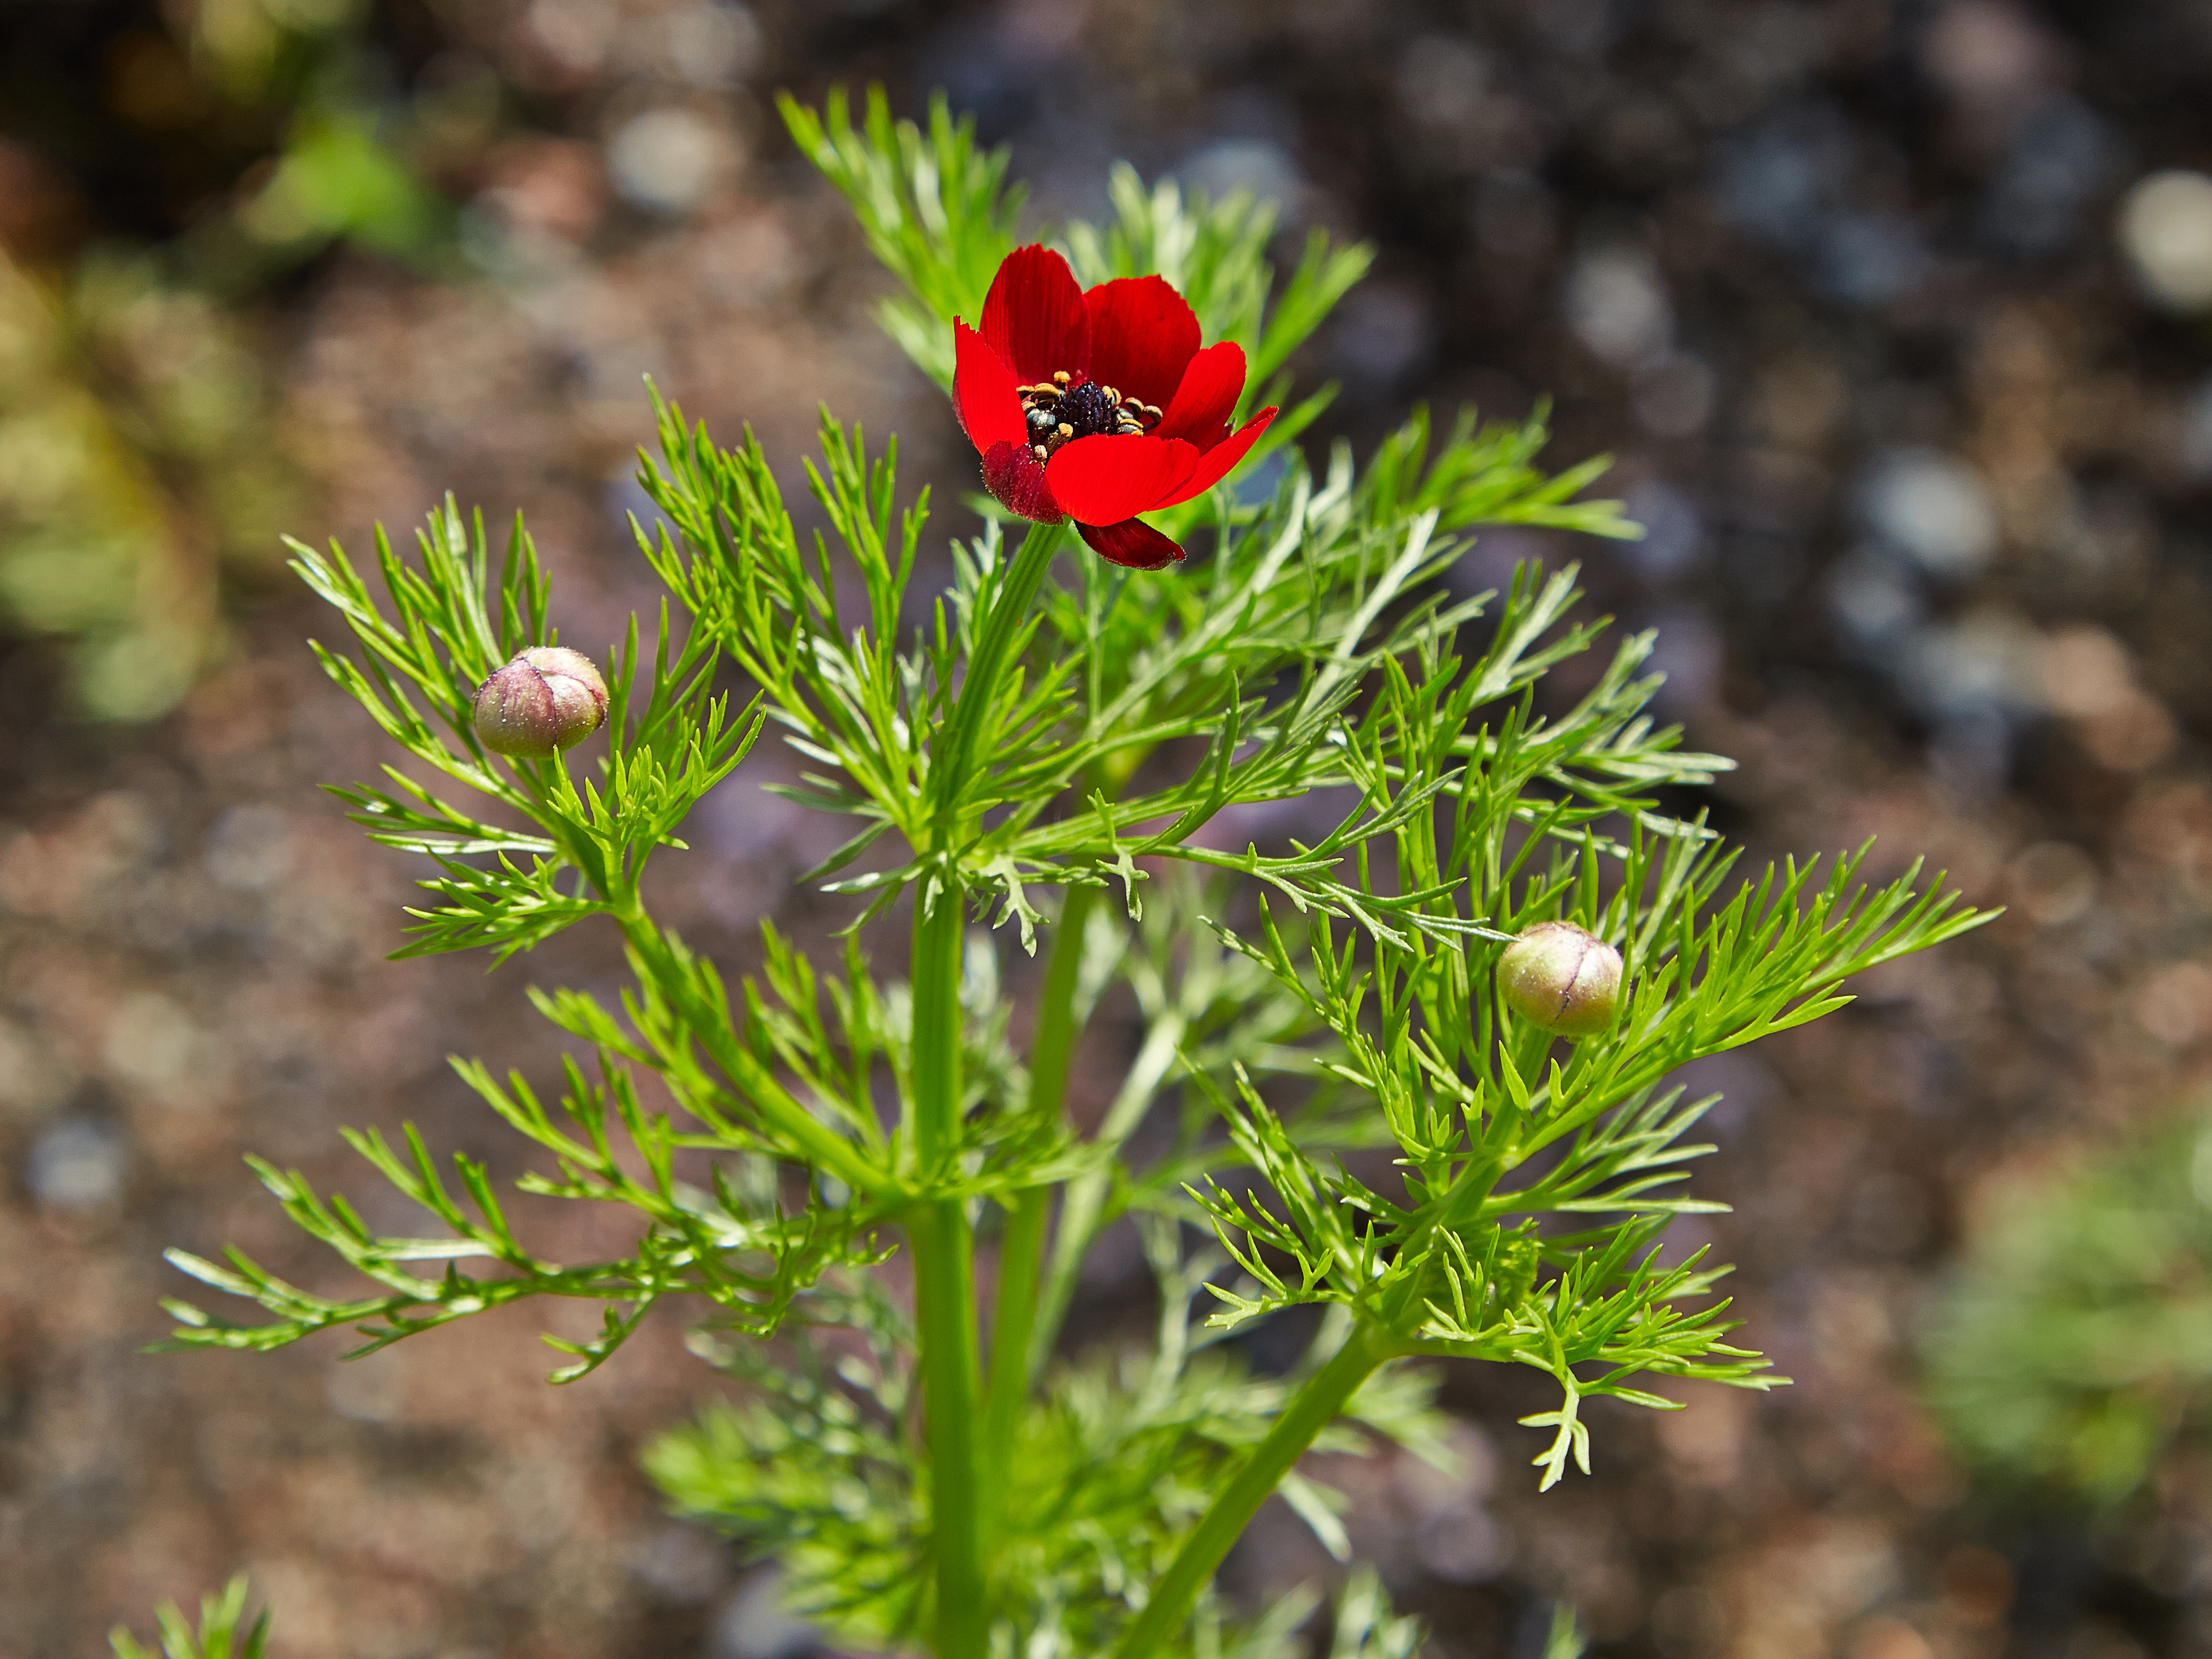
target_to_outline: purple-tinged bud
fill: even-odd
[[[489,750],[514,757],[545,758],[588,736],[605,721],[609,697],[600,672],[586,655],[563,647],[538,647],[523,651],[485,680],[474,698],[473,721],[477,736]]]
[[[1565,922],[1544,922],[1527,929],[1500,955],[1497,979],[1503,1000],[1515,1013],[1549,1031],[1576,1039],[1601,1034],[1611,1025],[1620,1002],[1624,963],[1619,951],[1583,928]]]

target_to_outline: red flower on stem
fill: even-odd
[[[1228,423],[1247,377],[1243,349],[1226,341],[1201,349],[1200,324],[1184,299],[1159,276],[1109,281],[1084,292],[1062,256],[1040,245],[1017,248],[1001,264],[982,307],[979,331],[956,319],[956,409],[963,428],[981,455],[982,481],[1010,512],[1042,523],[1073,520],[1085,542],[1111,562],[1155,570],[1186,556],[1179,544],[1136,516],[1188,501],[1211,488],[1242,460],[1277,411],[1269,407],[1232,433]]]

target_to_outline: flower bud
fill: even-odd
[[[1516,1014],[1550,1032],[1581,1039],[1601,1033],[1611,1024],[1620,1001],[1624,963],[1618,951],[1583,929],[1568,923],[1552,921],[1532,926],[1501,954],[1498,968],[1498,985],[1505,1004]]]
[[[509,757],[545,758],[588,736],[604,722],[609,698],[605,683],[594,663],[581,653],[562,647],[538,647],[523,651],[483,681],[474,701],[473,720],[477,737],[489,750]]]

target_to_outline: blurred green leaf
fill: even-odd
[[[203,1596],[199,1625],[195,1632],[175,1602],[164,1603],[156,1613],[161,1659],[264,1659],[270,1616],[265,1607],[251,1626],[244,1626],[248,1582],[243,1572],[234,1577],[220,1594]],[[117,1659],[155,1659],[126,1629],[118,1626],[110,1635],[110,1645]]]
[[[1959,1277],[1929,1323],[1925,1340],[1929,1392],[1953,1443],[1990,1483],[2036,1489],[2094,1509],[2110,1508],[2139,1488],[2184,1438],[2202,1435],[2212,1394],[2212,1126],[2193,1113],[2138,1139],[2102,1151],[2078,1166],[2011,1188],[1996,1201],[1969,1241]]]
[[[420,254],[441,234],[450,216],[442,199],[426,189],[378,134],[374,119],[362,111],[343,109],[309,115],[297,125],[273,178],[241,210],[241,223],[254,239],[279,246],[311,249],[343,237],[376,252],[398,256]]]

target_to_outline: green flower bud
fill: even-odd
[[[583,739],[605,722],[608,702],[606,685],[593,662],[581,653],[562,647],[538,647],[523,651],[487,678],[476,694],[473,713],[474,730],[487,749],[509,757],[544,758]]]
[[[1620,1000],[1623,963],[1620,951],[1579,927],[1555,921],[1540,923],[1525,931],[1500,955],[1497,982],[1505,1004],[1517,1015],[1549,1031],[1577,1039],[1600,1034],[1610,1026]]]

